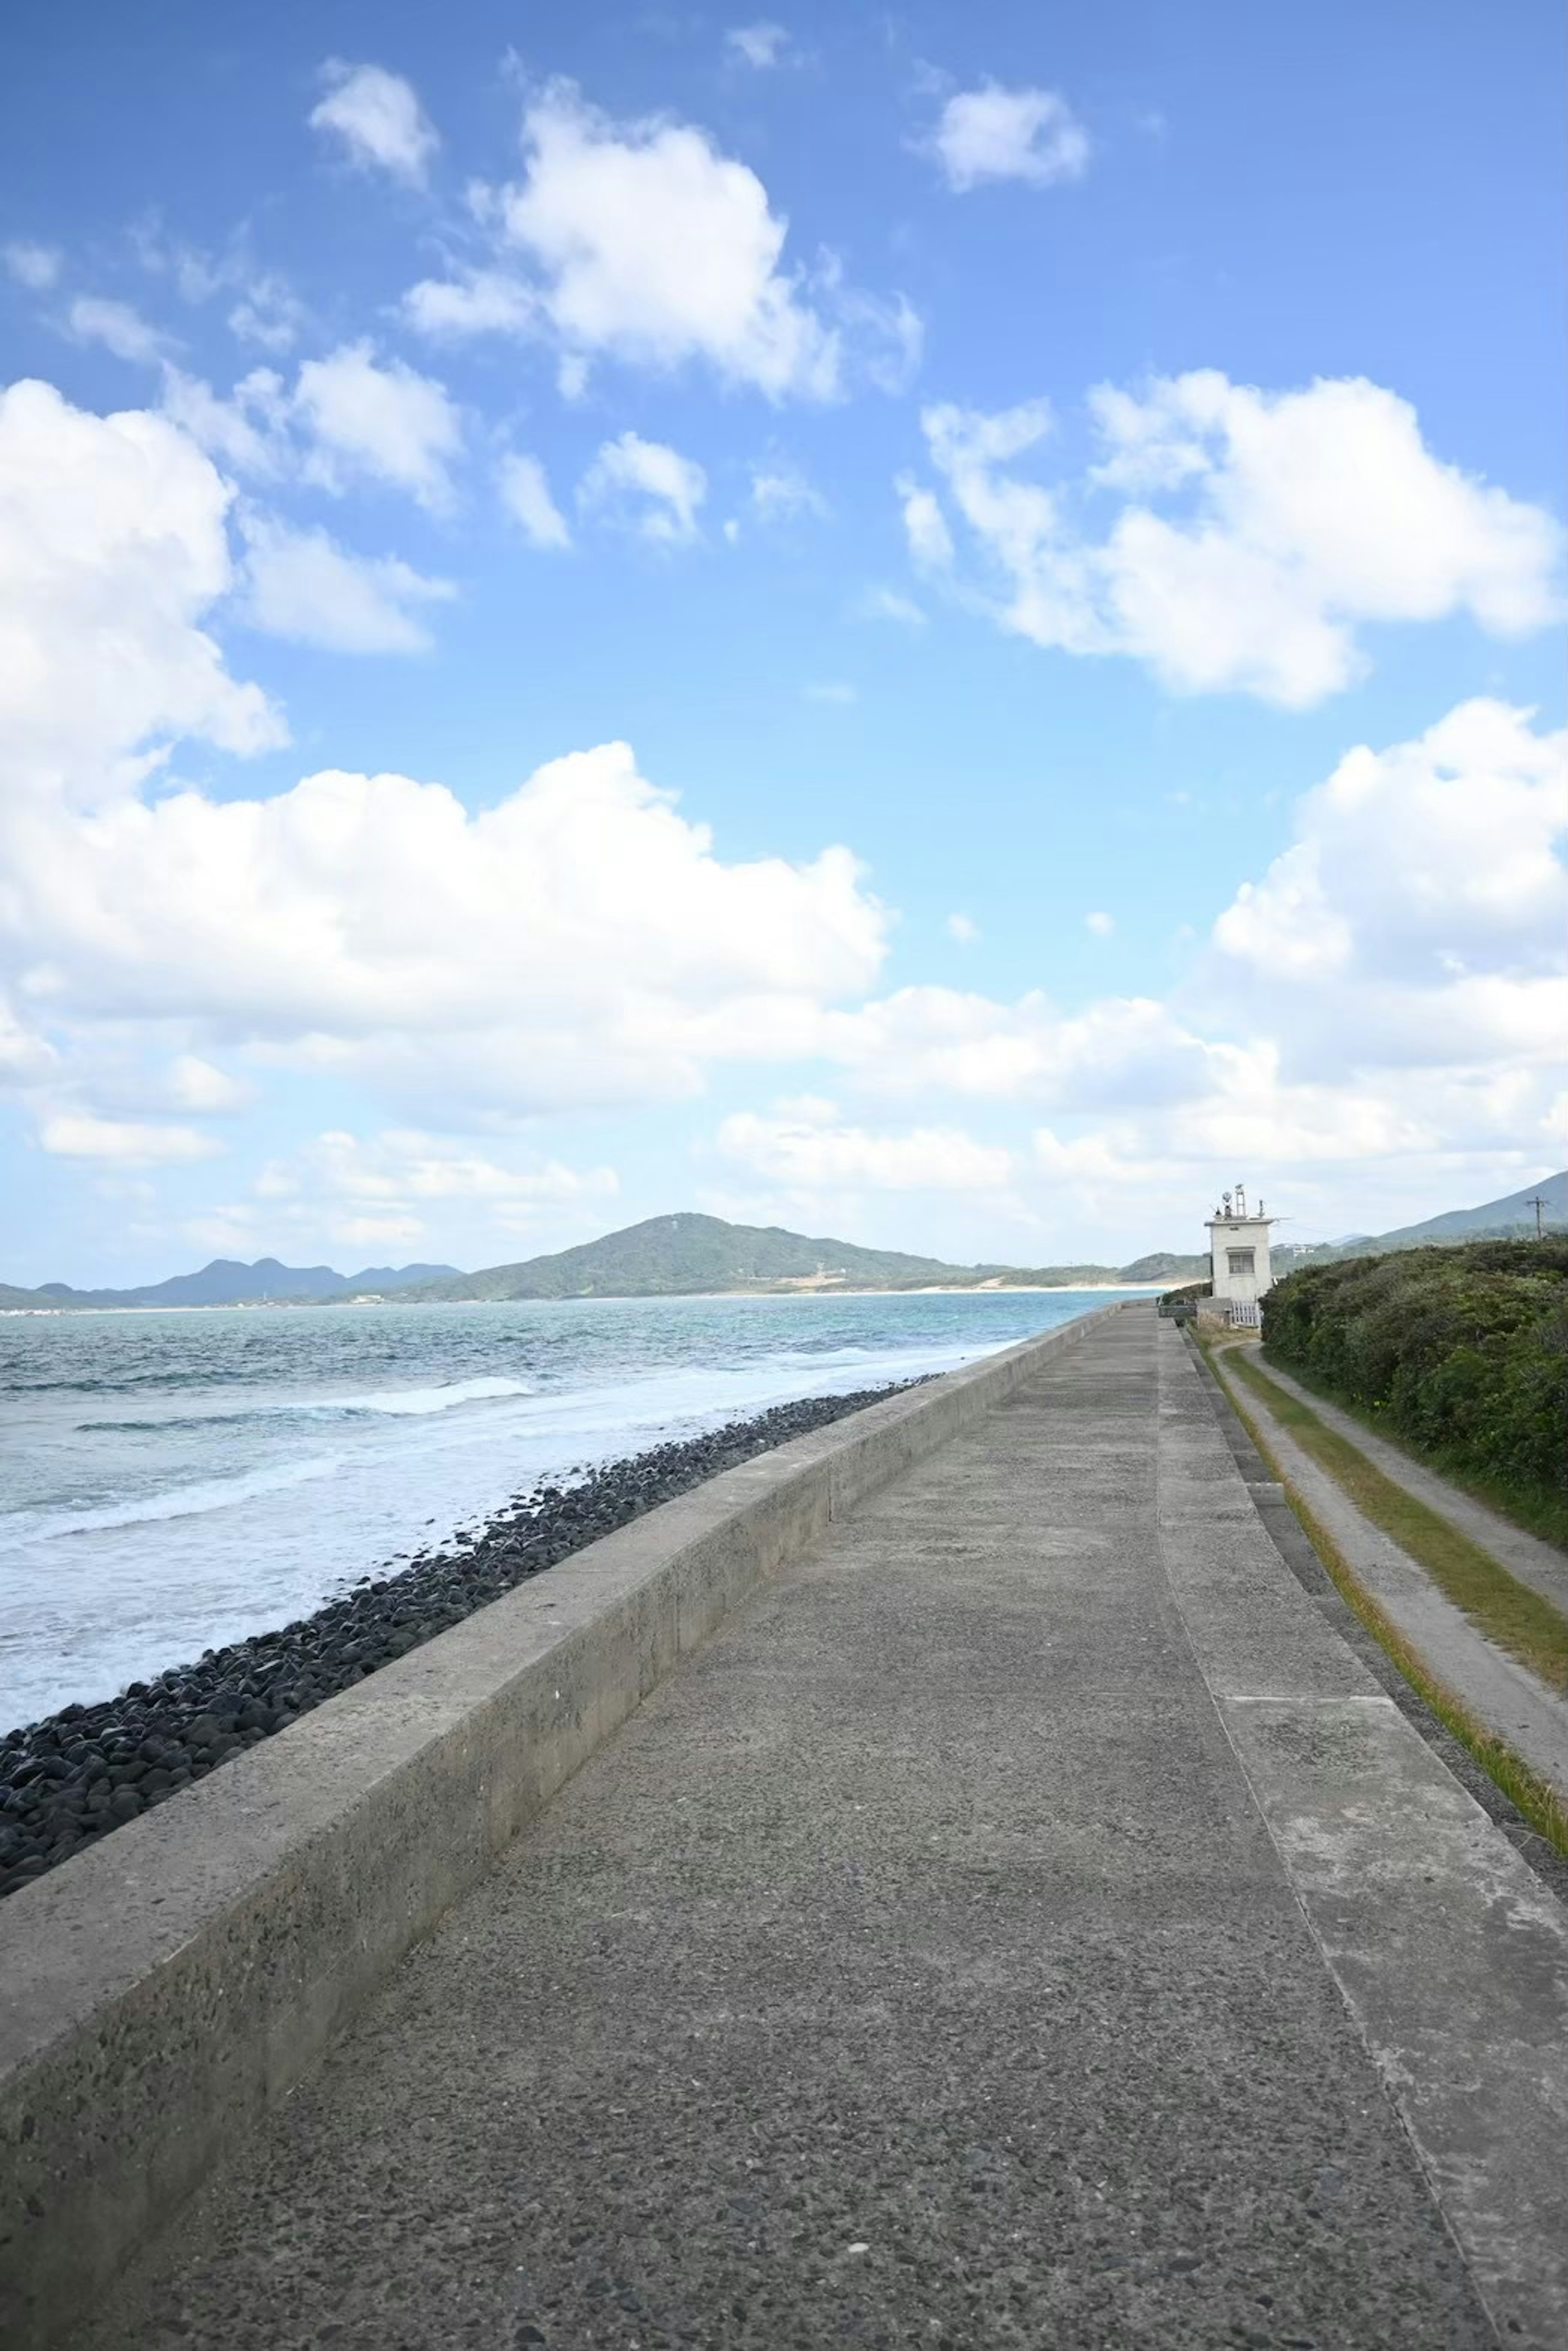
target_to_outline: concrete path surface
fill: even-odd
[[[1258,1425],[1280,1468],[1336,1543],[1364,1588],[1377,1601],[1428,1667],[1480,1720],[1568,1802],[1568,1699],[1489,1638],[1440,1589],[1427,1569],[1362,1513],[1341,1485],[1310,1455],[1252,1386],[1235,1381],[1221,1352],[1218,1371],[1238,1408]],[[1317,1410],[1317,1400],[1291,1384],[1293,1391]]]
[[[670,2346],[1256,2346],[1379,2351],[1568,2341],[1568,1920],[1318,1615],[1262,1531],[1179,1334],[1143,1307],[1112,1317],[1023,1393],[880,1494],[724,1627],[583,1770],[83,2335],[83,2346],[365,2351]]]
[[[1568,1614],[1568,1553],[1520,1528],[1411,1456],[1400,1447],[1367,1429],[1359,1420],[1302,1384],[1271,1361],[1260,1359],[1258,1369],[1364,1454],[1387,1479],[1460,1531],[1516,1577]]]

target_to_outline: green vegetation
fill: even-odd
[[[1568,1810],[1554,1786],[1525,1763],[1503,1740],[1485,1727],[1460,1698],[1433,1674],[1423,1658],[1357,1577],[1329,1531],[1286,1475],[1262,1426],[1239,1398],[1234,1398],[1238,1413],[1259,1451],[1282,1485],[1290,1506],[1342,1597],[1377,1641],[1404,1678],[1474,1758],[1530,1824],[1561,1854],[1568,1858]]]
[[[1416,1250],[1301,1269],[1277,1284],[1262,1301],[1265,1355],[1441,1467],[1476,1479],[1519,1520],[1560,1541],[1568,1531],[1568,1237],[1538,1241],[1494,1241]]]
[[[897,1290],[982,1285],[1002,1289],[1162,1279],[1168,1267],[1179,1270],[1200,1260],[1160,1256],[1125,1269],[1086,1264],[1031,1269],[988,1264],[963,1267],[920,1256],[868,1249],[830,1238],[808,1238],[776,1228],[752,1228],[698,1214],[687,1213],[653,1218],[568,1250],[426,1285],[411,1294],[419,1298],[499,1300],[651,1296],[818,1289]]]
[[[1346,1438],[1328,1426],[1310,1408],[1282,1390],[1240,1347],[1226,1350],[1223,1365],[1266,1404],[1274,1419],[1341,1488],[1361,1513],[1428,1571],[1436,1584],[1488,1638],[1512,1656],[1553,1689],[1568,1692],[1568,1621],[1551,1602],[1515,1577],[1474,1541],[1387,1477]]]
[[[1561,1854],[1568,1858],[1568,1810],[1554,1786],[1525,1763],[1505,1741],[1486,1728],[1465,1703],[1430,1671],[1421,1656],[1360,1582],[1329,1531],[1293,1484],[1268,1441],[1267,1431],[1239,1396],[1232,1396],[1237,1411],[1255,1446],[1282,1487],[1289,1504],[1342,1598],[1376,1638],[1398,1671],[1510,1800],[1528,1823]]]

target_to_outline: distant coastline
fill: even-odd
[[[514,1305],[575,1306],[587,1304],[764,1298],[798,1300],[958,1296],[1038,1296],[1158,1294],[1173,1286],[1168,1279],[1155,1281],[1042,1283],[953,1283],[869,1288],[839,1288],[826,1284],[742,1287],[714,1290],[588,1293],[580,1295],[524,1298],[428,1300],[390,1294],[327,1298],[297,1297],[202,1304],[154,1304],[104,1306],[0,1307],[0,1319],[78,1319],[87,1315],[193,1315],[322,1309],[335,1311],[385,1306],[452,1306],[472,1308]]]

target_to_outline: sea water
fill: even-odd
[[[284,1623],[410,1552],[462,1539],[520,1490],[779,1403],[950,1370],[1105,1303],[1095,1292],[838,1296],[61,1313],[0,1317],[0,1731],[76,1700],[92,1701],[203,1651]]]

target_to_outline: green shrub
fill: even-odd
[[[1262,1301],[1264,1344],[1269,1357],[1383,1420],[1403,1439],[1481,1475],[1518,1485],[1568,1492],[1568,1238],[1425,1248],[1303,1268],[1282,1280]]]

